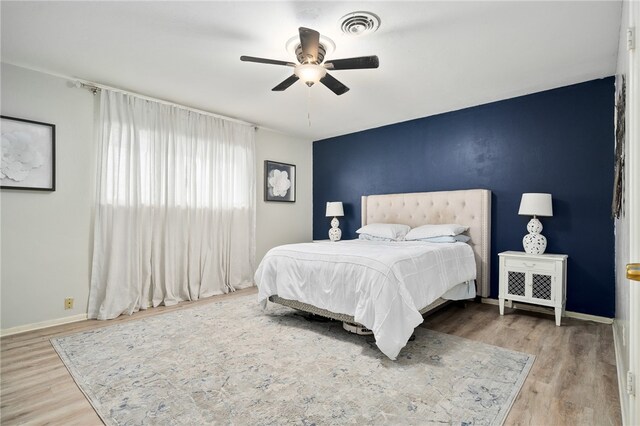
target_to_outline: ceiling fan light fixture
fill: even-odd
[[[322,66],[314,64],[302,64],[295,67],[294,73],[296,76],[309,86],[319,82],[326,74],[326,69]]]

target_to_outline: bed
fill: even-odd
[[[269,251],[259,266],[255,276],[259,291],[259,300],[266,306],[267,300],[342,321],[361,324],[373,332],[378,348],[393,360],[410,338],[415,327],[423,321],[422,315],[438,307],[447,301],[443,297],[471,280],[475,280],[475,294],[485,297],[489,295],[489,263],[490,255],[491,191],[482,189],[363,196],[361,206],[362,225],[377,223],[401,223],[413,228],[426,224],[440,224],[457,223],[468,226],[469,243],[438,244],[415,242],[386,243],[377,241],[353,241],[294,244],[277,247]]]

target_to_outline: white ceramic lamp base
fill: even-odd
[[[339,224],[338,218],[334,217],[331,222],[332,227],[329,231],[329,237],[331,241],[339,241],[341,238],[341,231],[339,227],[338,228]]]
[[[523,246],[526,253],[531,254],[542,254],[546,251],[547,242],[546,238],[541,234],[543,227],[540,221],[534,216],[529,222],[526,229],[530,232],[523,239]]]

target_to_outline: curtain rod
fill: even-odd
[[[211,116],[217,118],[242,124],[252,126],[257,130],[259,128],[256,124],[247,122],[236,118],[225,116],[179,104],[161,99],[152,97],[129,91],[101,84],[74,78],[73,83],[76,88],[83,88],[91,91],[95,96],[99,90],[104,89],[125,94],[134,96],[142,99],[159,103],[175,107],[189,111]]]
[[[45,69],[12,62],[3,60],[2,59],[1,63],[53,76],[69,81],[75,88],[84,88],[90,90],[95,94],[103,88],[109,90],[115,91],[136,96],[140,98],[173,106],[183,109],[207,115],[226,120],[235,122],[246,125],[253,126],[256,131],[260,128],[267,130],[273,130],[266,127],[262,126],[235,118],[213,113],[208,111],[201,110],[172,102],[157,98],[155,98],[113,87],[85,80],[65,74],[59,73]]]

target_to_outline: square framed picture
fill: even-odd
[[[264,192],[264,201],[295,202],[296,192],[296,167],[295,165],[267,160],[265,161]]]
[[[13,189],[55,191],[55,125],[51,124],[28,120],[5,116],[0,116],[1,141],[0,188],[5,189]]]

